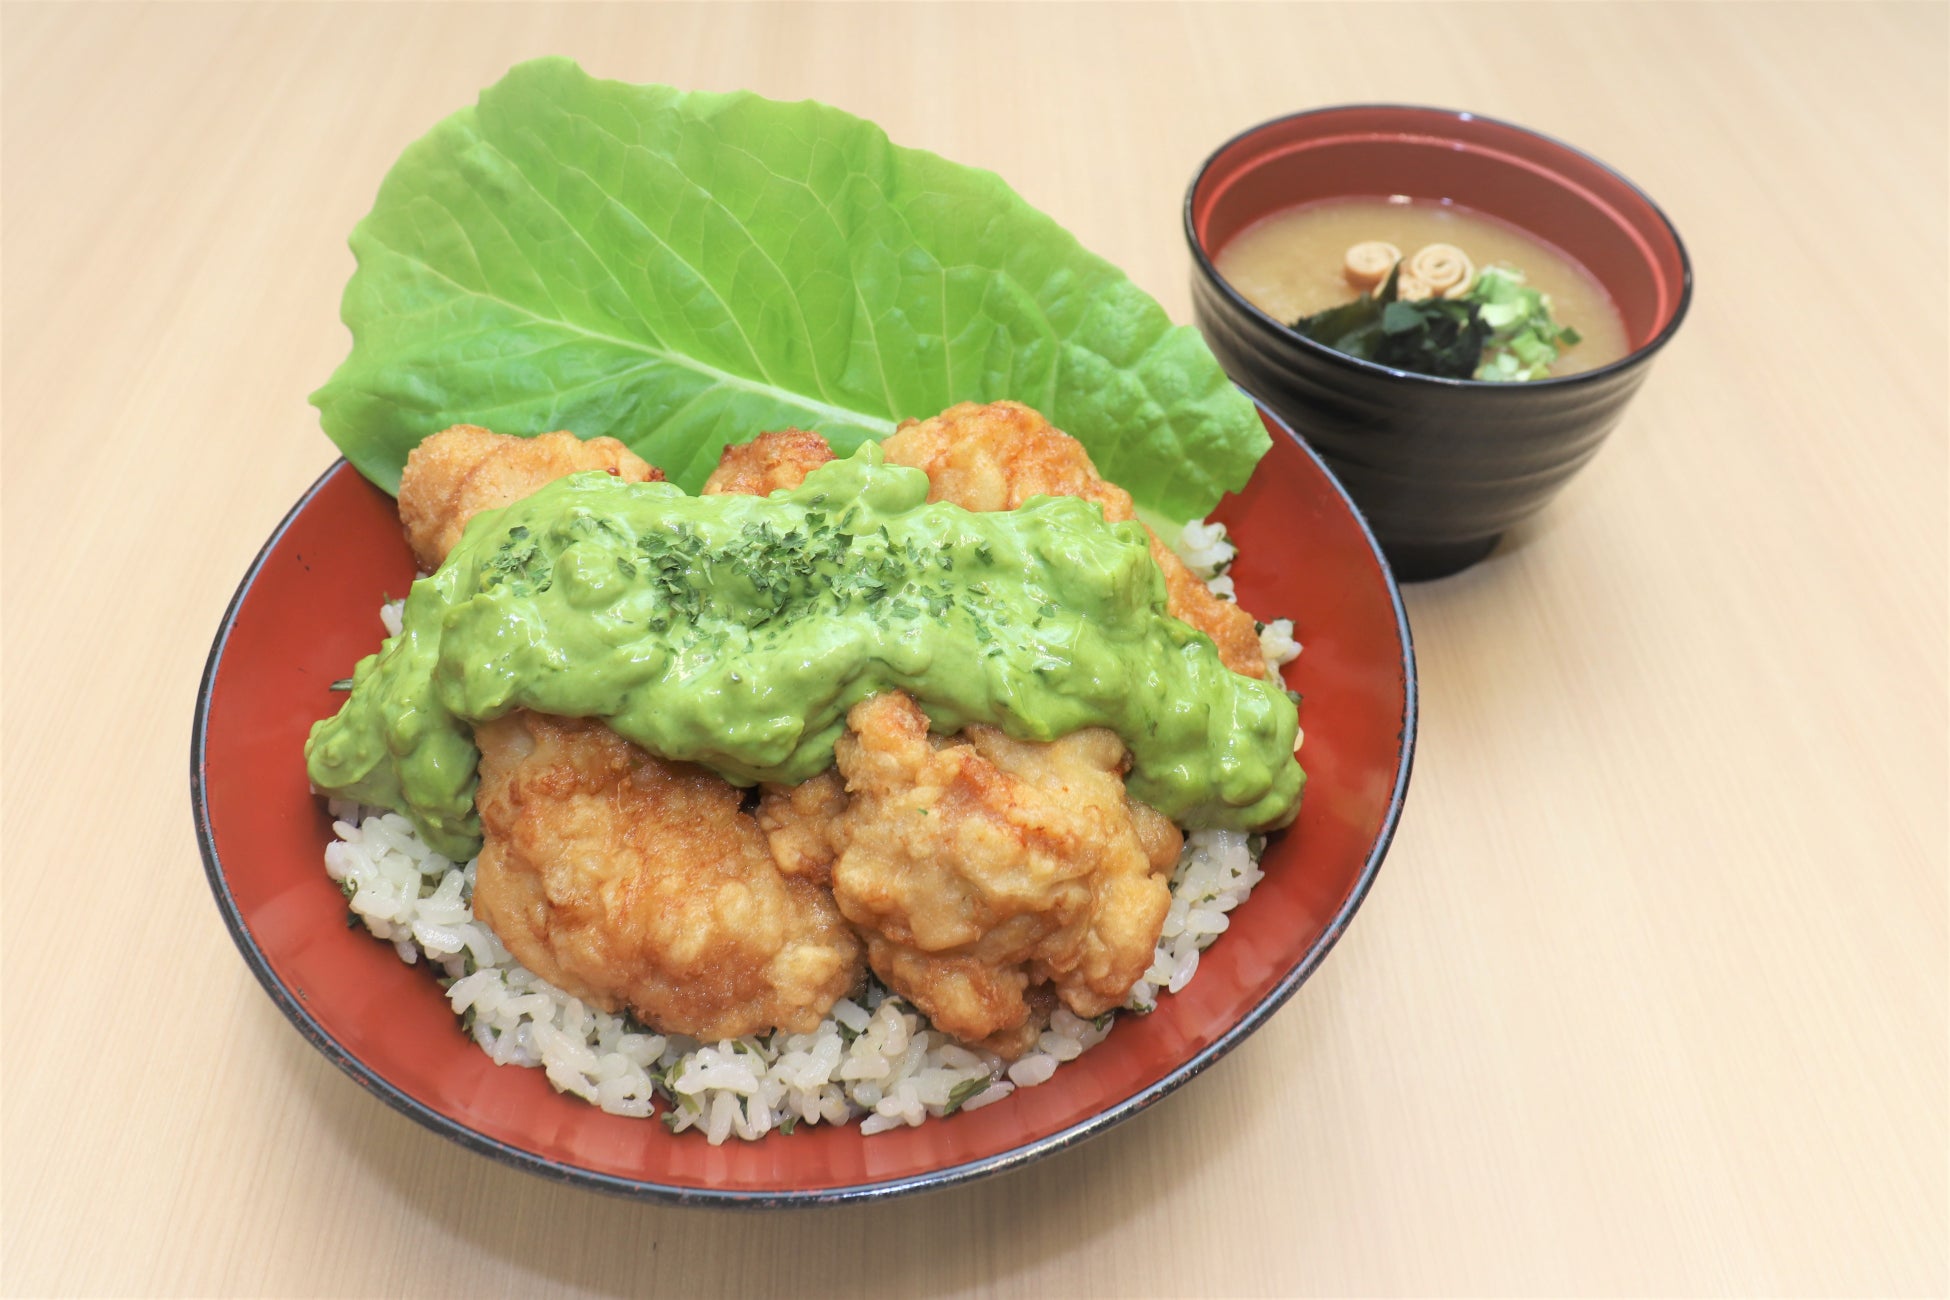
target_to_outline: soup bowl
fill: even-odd
[[[1611,168],[1568,145],[1518,126],[1465,112],[1414,106],[1357,105],[1307,111],[1265,122],[1227,141],[1201,165],[1186,194],[1183,224],[1192,255],[1194,318],[1233,379],[1285,420],[1322,455],[1365,514],[1400,580],[1432,579],[1462,570],[1490,553],[1506,530],[1539,510],[1597,452],[1684,318],[1691,295],[1691,266],[1676,229],[1649,197]],[[1571,256],[1598,280],[1622,316],[1630,351],[1616,362],[1579,373],[1517,384],[1436,378],[1361,360],[1302,336],[1249,301],[1217,272],[1216,259],[1228,243],[1259,220],[1301,204],[1340,198],[1397,197],[1454,202],[1510,224]]]

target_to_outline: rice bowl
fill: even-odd
[[[372,592],[403,590],[413,571],[385,497],[340,464],[319,481],[268,541],[225,617],[203,679],[192,749],[192,790],[199,836],[218,906],[252,971],[301,1034],[378,1098],[447,1138],[536,1174],[621,1194],[688,1204],[786,1205],[880,1198],[995,1174],[1076,1142],[1143,1110],[1224,1055],[1290,996],[1342,934],[1385,855],[1406,786],[1415,724],[1413,663],[1399,600],[1371,539],[1335,484],[1303,446],[1262,412],[1276,441],[1260,474],[1219,512],[1244,552],[1232,575],[1250,603],[1272,610],[1317,610],[1288,679],[1308,696],[1308,745],[1319,786],[1294,833],[1274,839],[1252,904],[1231,914],[1227,940],[1204,952],[1194,981],[1041,1084],[940,1124],[904,1125],[864,1141],[853,1127],[803,1126],[787,1141],[709,1143],[605,1112],[547,1086],[539,1070],[501,1070],[459,1032],[438,984],[344,921],[347,901],[319,866],[331,821],[287,759],[329,683],[371,638]]]

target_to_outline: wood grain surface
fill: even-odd
[[[1940,1294],[1946,1289],[1946,1073],[1946,9],[1943,5],[995,6],[9,6],[4,7],[4,526],[3,1263],[6,1295],[655,1295]],[[1211,1074],[1127,1127],[1007,1178],[875,1208],[762,1216],[657,1209],[556,1187],[463,1151],[383,1107],[304,1044],[251,979],[212,906],[191,831],[185,766],[196,679],[226,600],[270,528],[334,454],[306,400],[348,347],[336,304],[353,264],[344,239],[400,148],[524,56],[568,52],[602,75],[826,100],[881,122],[897,140],[995,170],[1188,320],[1179,202],[1196,163],[1236,129],[1308,105],[1385,99],[1466,107],[1536,126],[1610,160],[1662,203],[1688,240],[1699,284],[1691,317],[1608,446],[1549,510],[1468,575],[1408,591],[1422,674],[1423,733],[1402,834],[1349,936],[1289,1007]]]

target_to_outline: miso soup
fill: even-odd
[[[1477,268],[1497,266],[1519,270],[1526,284],[1547,294],[1555,323],[1576,329],[1582,341],[1565,349],[1549,369],[1553,377],[1596,368],[1621,359],[1631,351],[1623,321],[1603,288],[1580,264],[1559,249],[1496,218],[1453,203],[1398,197],[1390,198],[1341,198],[1300,205],[1266,217],[1245,229],[1220,250],[1214,262],[1220,275],[1258,308],[1285,324],[1355,299],[1361,293],[1343,274],[1344,257],[1351,246],[1377,240],[1395,245],[1406,257],[1428,244],[1452,244],[1467,253]]]

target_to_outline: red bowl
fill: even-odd
[[[880,1198],[999,1173],[1083,1139],[1149,1106],[1228,1052],[1290,996],[1343,932],[1383,859],[1407,789],[1416,713],[1413,655],[1398,590],[1371,534],[1329,472],[1284,426],[1262,413],[1275,441],[1250,484],[1216,511],[1243,548],[1234,570],[1241,601],[1266,616],[1293,616],[1305,650],[1286,675],[1301,693],[1308,787],[1296,826],[1274,839],[1263,863],[1267,876],[1202,960],[1195,980],[1148,1017],[1124,1017],[1107,1040],[1045,1082],[978,1111],[874,1136],[826,1125],[713,1148],[697,1133],[671,1135],[661,1123],[616,1117],[551,1089],[540,1070],[496,1066],[461,1032],[427,969],[403,964],[389,946],[347,926],[344,898],[322,868],[331,819],[308,787],[301,752],[310,724],[339,706],[329,686],[378,643],[377,608],[384,594],[403,595],[415,572],[389,497],[339,461],[308,491],[266,543],[226,611],[203,676],[191,745],[192,801],[209,880],[234,940],[276,1004],[311,1043],[387,1103],[445,1136],[543,1176],[654,1200],[770,1206]]]

